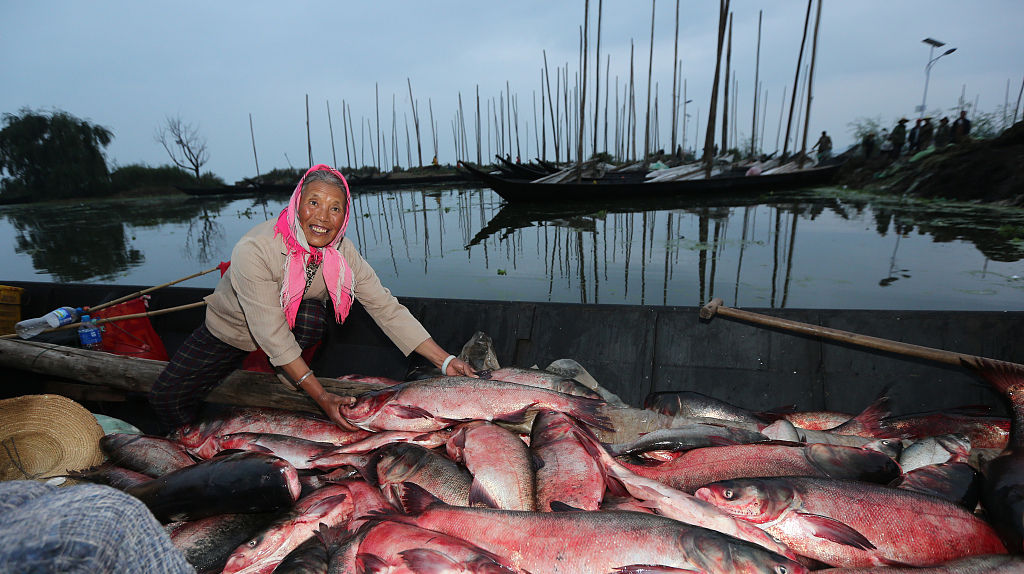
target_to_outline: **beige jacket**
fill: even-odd
[[[283,238],[274,234],[273,227],[277,220],[270,220],[255,227],[239,240],[231,254],[231,265],[211,295],[207,296],[206,326],[215,337],[246,352],[262,348],[274,366],[284,365],[300,357],[301,350],[289,328],[280,301],[286,255]],[[362,257],[349,239],[345,238],[339,244],[340,251],[351,268],[355,285],[354,295],[384,332],[404,354],[408,355],[429,337],[429,333],[395,297],[382,284],[372,268]],[[317,272],[304,298],[325,301],[329,297],[321,268]]]

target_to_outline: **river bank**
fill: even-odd
[[[894,162],[879,156],[865,159],[859,149],[855,149],[837,177],[837,184],[865,191],[908,195],[916,197],[980,202],[1024,208],[1024,122],[1019,122],[998,137],[990,140],[977,140],[936,150],[922,152],[913,156],[904,156]]]

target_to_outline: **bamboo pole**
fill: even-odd
[[[346,113],[347,106],[345,100],[343,99],[342,115],[343,123],[343,138],[345,142],[346,160],[346,164],[350,170],[352,166],[349,147],[348,130],[348,123]]]
[[[610,72],[610,53],[606,58],[606,72],[605,77],[606,81],[605,92],[604,123],[604,134],[603,151],[607,154],[608,148],[608,111],[609,89],[610,84],[609,80]],[[595,125],[595,132],[596,130],[596,123]]]
[[[546,50],[542,50],[544,61],[544,75],[546,83],[549,107],[550,111],[552,127],[553,143],[555,157],[554,161],[557,163],[559,160],[559,148],[558,139],[556,135],[556,127],[555,106],[552,97],[547,60],[546,55]],[[546,144],[545,146],[545,158],[546,156]],[[557,71],[556,73],[556,82],[557,80]]]
[[[411,81],[407,76],[407,81],[410,98],[410,106],[412,110],[414,126],[417,143],[418,161],[419,167],[423,168],[422,155],[419,121],[417,106],[413,97],[413,94],[411,86]]]
[[[376,156],[375,163],[378,169],[378,172],[383,172],[383,160],[381,152],[380,114],[379,113],[379,83],[375,81],[375,116],[376,122],[375,135],[377,155]]]
[[[407,165],[412,169],[411,146],[411,141],[409,129],[408,114],[407,112],[403,112],[404,119],[405,123],[406,143],[407,155]]]
[[[332,120],[330,110],[329,100],[326,101],[328,119],[329,121],[329,129],[331,141],[333,166],[336,167],[337,165],[337,159],[335,147],[335,140],[334,138]]]
[[[808,28],[813,0],[808,0],[802,39],[800,47],[794,80],[794,88],[790,105],[786,131],[781,160],[785,161],[788,155],[788,149],[793,118],[794,109],[797,101],[797,94],[799,83],[800,71],[802,64],[802,59],[805,47]]]
[[[630,76],[629,91],[629,114],[626,127],[627,131],[626,135],[627,139],[627,154],[632,160],[636,160],[635,123],[635,99],[634,76],[634,44],[631,38]],[[629,145],[632,141],[632,154],[629,153]]]
[[[802,167],[806,158],[807,146],[807,141],[811,111],[811,105],[813,98],[813,78],[815,69],[816,57],[816,50],[818,41],[822,6],[822,0],[818,0],[817,10],[813,40],[812,45],[812,51],[807,89],[807,103],[804,117],[805,123],[801,149],[801,156],[798,160],[798,167]]]
[[[399,167],[398,141],[397,138],[397,123],[396,94],[393,93],[393,107],[392,138],[392,162],[391,171],[394,171],[394,167]]]
[[[710,178],[714,159],[713,154],[715,132],[714,128],[720,78],[721,57],[725,37],[726,25],[728,14],[729,0],[720,0],[718,46],[717,51],[715,73],[713,81],[711,99],[704,148],[704,156],[703,160],[705,165],[706,177]]]
[[[729,95],[731,82],[730,77],[731,62],[732,32],[733,14],[730,12],[728,16],[728,35],[726,47],[725,82],[723,98],[724,105],[722,111],[722,146],[718,153],[725,154],[729,148],[729,132],[728,127],[729,109],[732,102]]]
[[[592,155],[598,154],[598,127],[600,104],[600,47],[603,7],[603,0],[599,0],[598,11],[597,35],[595,57],[595,70],[596,74],[595,87],[594,130]]]
[[[147,288],[116,299],[112,301],[89,307],[89,311],[94,312],[133,299],[160,289],[166,287],[174,285],[181,282],[207,274],[220,269],[220,265],[207,269],[173,281]]]
[[[257,156],[253,126],[252,115],[250,112],[249,117],[251,140],[254,154],[254,158],[256,169],[256,181],[259,182],[260,176],[260,172],[258,164],[258,154]]]
[[[758,110],[759,100],[759,70],[762,28],[762,19],[763,11],[759,9],[758,30],[756,56],[754,89],[753,110],[750,157],[755,157],[756,153],[757,129]]]
[[[652,7],[651,28],[649,54],[649,69],[647,89],[647,101],[645,119],[645,140],[643,162],[643,167],[645,171],[649,165],[650,143],[651,98],[651,86],[653,71],[653,56],[656,0],[652,0]]]
[[[97,325],[113,322],[144,317],[152,317],[179,311],[201,307],[206,305],[206,301],[200,301],[192,303],[153,311],[102,318],[93,319],[92,322]],[[45,330],[41,333],[47,333],[75,329],[81,326],[81,322],[76,322]],[[0,339],[13,339],[17,337],[17,334],[0,335]],[[99,308],[94,308],[89,311],[94,311]]]
[[[308,94],[305,95],[306,111],[306,119],[307,141],[308,155],[309,165],[310,169],[313,165],[313,161],[311,147],[310,128],[309,111]]]
[[[354,133],[354,125],[351,114],[351,106],[348,106],[348,126],[349,132],[351,136],[352,146],[352,156],[355,160],[356,144]]]
[[[436,122],[435,122],[432,110],[432,99],[428,97],[428,104],[430,119],[431,129],[432,133],[433,153],[434,159],[437,159],[438,153],[438,139],[436,127]]]
[[[582,69],[580,81],[579,118],[579,132],[577,144],[577,182],[581,181],[584,158],[583,158],[585,117],[586,111],[586,82],[588,58],[589,8],[589,0],[585,0],[585,4],[584,25],[582,39]],[[595,131],[595,142],[596,140],[596,129]]]
[[[477,161],[477,165],[482,165],[481,131],[480,101],[479,92],[479,84],[476,84],[476,120],[475,124],[476,130],[476,141]]]
[[[679,10],[680,0],[676,0],[674,45],[673,60],[672,106],[671,125],[672,132],[671,135],[671,149],[670,154],[676,154],[678,120],[677,107],[678,103],[677,99],[678,95],[676,90],[678,73],[678,48],[679,26]]]

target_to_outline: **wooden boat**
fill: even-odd
[[[463,167],[481,182],[491,188],[505,200],[511,202],[539,202],[620,198],[662,198],[731,192],[764,192],[827,184],[839,170],[840,163],[780,173],[751,176],[729,174],[705,179],[690,179],[678,181],[650,182],[643,180],[642,174],[630,173],[610,173],[599,179],[584,179],[580,182],[560,183],[538,183],[524,179],[515,179],[496,175],[464,162]]]
[[[696,307],[633,306],[406,298],[400,299],[443,347],[456,354],[478,330],[491,336],[499,362],[504,366],[545,367],[557,359],[575,359],[601,384],[630,404],[639,406],[650,392],[692,390],[750,409],[765,410],[790,404],[803,410],[861,411],[886,388],[896,414],[988,404],[996,412],[1005,412],[1002,398],[966,369],[842,345],[723,318],[701,321]],[[0,339],[0,398],[32,393],[59,393],[117,415],[121,409],[147,409],[142,396],[165,363],[76,349],[74,330],[48,335],[52,343]],[[830,310],[826,309],[764,309],[766,315],[962,353],[1024,363],[1024,349],[1016,343],[1024,312]],[[425,365],[416,356],[405,358],[357,303],[345,324],[332,326],[312,365],[318,375],[338,378],[356,374],[404,379],[409,370]],[[141,290],[136,286],[2,282],[23,289],[21,317],[39,316],[61,305],[92,305]],[[286,390],[270,373],[235,373],[209,400],[223,403],[317,409],[304,395]],[[203,319],[202,307],[153,317],[151,322],[171,354]],[[170,287],[151,292],[151,311],[199,301],[210,289]],[[335,392],[355,394],[369,386],[328,380],[324,385]]]

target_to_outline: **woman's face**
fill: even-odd
[[[344,190],[337,186],[321,181],[315,181],[306,184],[300,196],[297,217],[308,244],[312,247],[322,248],[330,244],[340,230],[345,218],[346,198]]]

